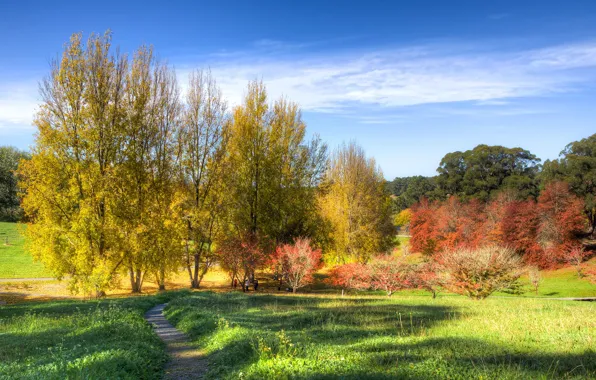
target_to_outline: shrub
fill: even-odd
[[[530,267],[528,270],[528,275],[530,283],[532,286],[536,295],[538,294],[538,290],[541,280],[541,274],[539,268],[535,267]]]
[[[419,264],[413,267],[413,269],[410,274],[410,278],[409,282],[412,288],[414,288],[426,290],[432,293],[432,297],[435,298],[439,290],[444,284],[444,280],[442,275],[439,271],[435,262],[426,262],[428,263]]]
[[[283,276],[295,294],[297,289],[302,287],[312,282],[313,278],[313,273],[321,266],[321,250],[311,248],[309,239],[301,238],[297,238],[293,244],[286,244],[282,245],[277,248],[274,261],[276,261],[281,269]]]
[[[412,270],[412,266],[392,257],[385,258],[378,258],[371,262],[368,266],[370,278],[370,284],[373,289],[378,290],[382,290],[386,292],[387,296],[391,296],[396,291],[412,287],[411,276]]]
[[[445,287],[456,293],[468,296],[473,299],[484,299],[495,291],[508,289],[515,285],[522,272],[522,265],[520,259],[512,249],[492,245],[477,249],[459,249],[442,254],[437,260],[440,268],[447,275]]]
[[[368,272],[368,268],[366,265],[359,263],[351,263],[347,264],[341,265],[332,268],[329,274],[329,277],[326,281],[330,284],[341,288],[343,296],[344,290],[361,289],[366,289],[370,287],[370,276]]]

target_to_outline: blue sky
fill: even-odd
[[[232,106],[241,100],[248,79],[263,78],[273,99],[284,94],[301,105],[310,133],[319,133],[333,148],[343,141],[356,140],[377,160],[386,177],[434,174],[440,160],[447,152],[470,149],[479,144],[522,146],[543,159],[556,158],[567,143],[596,133],[596,2],[592,1],[364,1],[360,2],[336,1],[252,1],[35,2],[2,0],[0,7],[0,144],[26,148],[33,143],[35,129],[30,124],[39,100],[37,82],[49,72],[49,61],[57,56],[72,32],[91,33],[112,29],[114,44],[129,53],[141,44],[152,44],[160,57],[175,66],[182,85],[191,69],[210,67]]]

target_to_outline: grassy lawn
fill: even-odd
[[[253,378],[257,379],[280,378],[404,378],[415,379],[438,378],[462,379],[475,378],[588,378],[596,376],[596,325],[594,321],[596,303],[531,299],[510,299],[494,298],[479,302],[459,297],[441,297],[435,300],[425,297],[407,297],[388,299],[384,297],[351,297],[275,295],[245,295],[241,293],[222,293],[200,292],[171,301],[165,312],[169,320],[203,346],[209,358],[209,378]]]
[[[143,319],[143,313],[153,306],[189,292],[171,292],[155,296],[134,297],[99,301],[65,301],[30,303],[0,308],[0,379],[62,379],[66,378],[115,379],[157,379],[162,376],[163,366],[167,359],[162,342]]]
[[[42,263],[34,261],[31,255],[24,250],[24,239],[18,229],[23,227],[16,224],[17,223],[0,222],[0,278],[28,278],[51,277],[51,273],[45,269]]]

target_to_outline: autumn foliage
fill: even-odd
[[[387,296],[391,296],[396,291],[412,287],[411,276],[410,277],[412,267],[404,262],[393,257],[388,257],[386,258],[377,258],[368,265],[370,280],[370,288],[377,290],[382,290],[386,292]]]
[[[459,249],[441,254],[437,259],[439,270],[448,276],[443,285],[452,292],[464,295],[474,299],[482,299],[487,297],[495,291],[506,289],[513,285],[521,275],[523,266],[518,255],[511,249],[495,246],[488,246],[478,249]]]
[[[341,288],[343,293],[344,290],[355,289],[366,289],[370,287],[370,277],[368,272],[368,268],[365,264],[359,263],[347,263],[349,264],[338,265],[330,270],[328,279],[325,281],[329,284]]]
[[[453,196],[444,202],[431,202],[424,200],[414,206],[411,222],[411,249],[428,255],[464,248],[473,249],[493,244],[511,248],[523,256],[526,262],[534,264],[543,268],[566,262],[568,254],[579,245],[577,237],[586,227],[586,220],[583,211],[583,201],[570,193],[567,183],[555,182],[546,186],[537,200],[518,200],[504,193],[486,204],[475,200],[464,202]]]
[[[273,265],[280,268],[282,276],[295,293],[298,289],[312,282],[314,272],[321,267],[321,250],[312,248],[309,239],[303,238],[296,238],[293,244],[284,244],[278,247],[273,258],[274,263]]]

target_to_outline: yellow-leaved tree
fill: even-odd
[[[350,260],[356,260],[360,262],[366,262],[375,254],[386,252],[391,246],[393,231],[391,216],[391,205],[389,196],[385,188],[385,180],[380,170],[372,158],[367,158],[363,149],[353,142],[347,145],[340,146],[332,155],[326,175],[322,194],[319,198],[319,205],[321,214],[329,226],[327,254],[327,261],[334,263],[343,263]]]
[[[230,131],[230,120],[225,102],[215,80],[209,71],[197,71],[190,74],[189,85],[183,112],[181,127],[177,137],[178,145],[178,165],[180,176],[180,185],[177,190],[175,209],[178,233],[182,238],[185,254],[185,265],[188,272],[191,288],[198,288],[203,277],[215,261],[214,244],[223,224],[224,202],[226,190],[224,183],[224,176],[227,172],[226,161]]]
[[[57,277],[69,276],[72,291],[101,293],[114,281],[124,259],[120,245],[121,237],[113,212],[117,199],[114,187],[116,176],[114,169],[119,161],[118,153],[122,142],[120,131],[127,111],[120,100],[124,97],[127,66],[126,58],[110,53],[110,34],[102,36],[92,35],[85,45],[80,34],[75,34],[66,46],[61,58],[52,63],[50,76],[41,83],[41,95],[43,102],[34,120],[38,132],[31,159],[19,168],[24,193],[23,207],[32,222],[27,229],[29,250],[51,268]]]
[[[167,273],[178,269],[183,249],[173,213],[176,186],[178,182],[176,159],[178,130],[180,125],[180,105],[176,80],[172,69],[156,61],[150,48],[142,47],[135,53],[130,63],[126,57],[112,53],[110,33],[100,36],[92,35],[85,45],[80,34],[73,35],[60,60],[53,63],[49,77],[43,81],[41,88],[42,104],[35,120],[38,133],[30,162],[23,162],[19,169],[23,194],[23,208],[31,222],[27,230],[29,250],[50,268],[58,278],[69,276],[72,291],[100,294],[117,283],[119,274],[129,274],[132,292],[141,292],[145,274],[153,274],[162,289]]]

